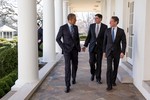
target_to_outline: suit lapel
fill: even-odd
[[[101,22],[101,25],[98,36],[97,38],[101,35],[103,26]]]
[[[112,43],[113,43],[112,35],[112,31],[110,27],[109,32],[110,35],[109,35],[111,39]]]
[[[72,37],[70,31],[68,24],[65,25],[66,28],[65,28],[68,35],[70,35],[70,37]]]
[[[119,32],[119,28],[117,26],[117,30],[115,40],[114,42],[116,42],[118,38],[120,33]]]
[[[93,34],[96,39],[96,31],[95,33],[96,24],[94,24],[93,27],[93,33],[95,34]]]

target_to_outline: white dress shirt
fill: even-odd
[[[98,37],[100,31],[101,25],[101,23],[98,24],[97,23],[95,29],[96,37]]]

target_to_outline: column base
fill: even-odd
[[[36,80],[28,81],[18,80],[20,79],[16,80],[15,85],[11,87],[11,91],[17,91],[26,84],[34,83],[40,81],[38,79]]]

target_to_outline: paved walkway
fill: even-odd
[[[97,84],[95,81],[91,82],[90,79],[90,71],[88,61],[88,53],[80,53],[79,56],[79,66],[77,76],[77,83],[76,85],[72,85],[71,90],[71,92],[66,94],[64,91],[65,86],[64,79],[64,60],[62,59],[57,65],[54,69],[47,77],[43,83],[39,88],[33,95],[30,100],[145,100],[143,96],[140,93],[135,87],[133,84],[121,84],[117,79],[117,85],[112,91],[108,92],[106,90],[107,85],[106,84],[106,61],[103,61],[102,76],[102,80],[103,84],[101,85]]]

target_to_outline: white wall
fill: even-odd
[[[150,80],[150,63],[149,59],[150,55],[150,48],[149,43],[150,45],[150,38],[149,40],[150,34],[150,18],[150,12],[147,11],[150,9],[150,0],[134,0],[135,4],[134,9],[134,24],[133,31],[134,35],[133,47],[133,76],[134,84],[145,97],[148,100],[150,100],[150,94],[144,89],[143,84],[142,84],[144,80]],[[120,20],[119,27],[122,27],[125,31],[127,34],[128,20],[129,22],[128,15],[128,1],[130,0],[116,0],[115,9],[115,15],[118,16]],[[108,11],[107,16],[110,16],[110,12],[109,13]],[[110,7],[106,7],[109,9],[110,9]],[[128,33],[127,36],[128,38]],[[110,1],[109,2],[110,4]]]
[[[148,67],[146,66],[149,65],[148,60],[147,62],[148,56],[149,55],[145,54],[149,49],[150,51],[150,48],[145,47],[148,46],[147,41],[150,41],[150,40],[147,39],[149,34],[148,33],[149,30],[147,25],[148,25],[149,20],[146,16],[148,12],[146,9],[146,5],[148,6],[149,1],[147,0],[135,0],[135,9],[134,13],[135,11],[134,20],[134,35],[135,33],[134,38],[134,47],[133,62],[134,60],[133,64],[134,68],[133,66],[133,73],[134,83],[135,85],[146,98],[148,100],[150,100],[150,94],[148,94],[148,92],[143,88],[142,83],[144,79],[144,76],[149,76],[150,76],[150,75],[147,74],[147,75],[144,75],[145,72],[148,72],[143,69]],[[146,80],[147,77],[145,77]],[[149,69],[148,71],[150,71]]]
[[[150,59],[149,61],[150,57],[150,38],[149,40],[150,36],[150,18],[149,20],[150,16],[150,12],[148,11],[150,8],[149,4],[150,6],[150,0],[147,0],[147,5],[146,10],[147,8],[146,13],[146,19],[145,34],[145,48],[144,46],[145,50],[144,53],[145,51],[144,58],[144,63],[145,61],[144,65],[145,63],[144,68],[144,80],[149,80],[150,82]]]

